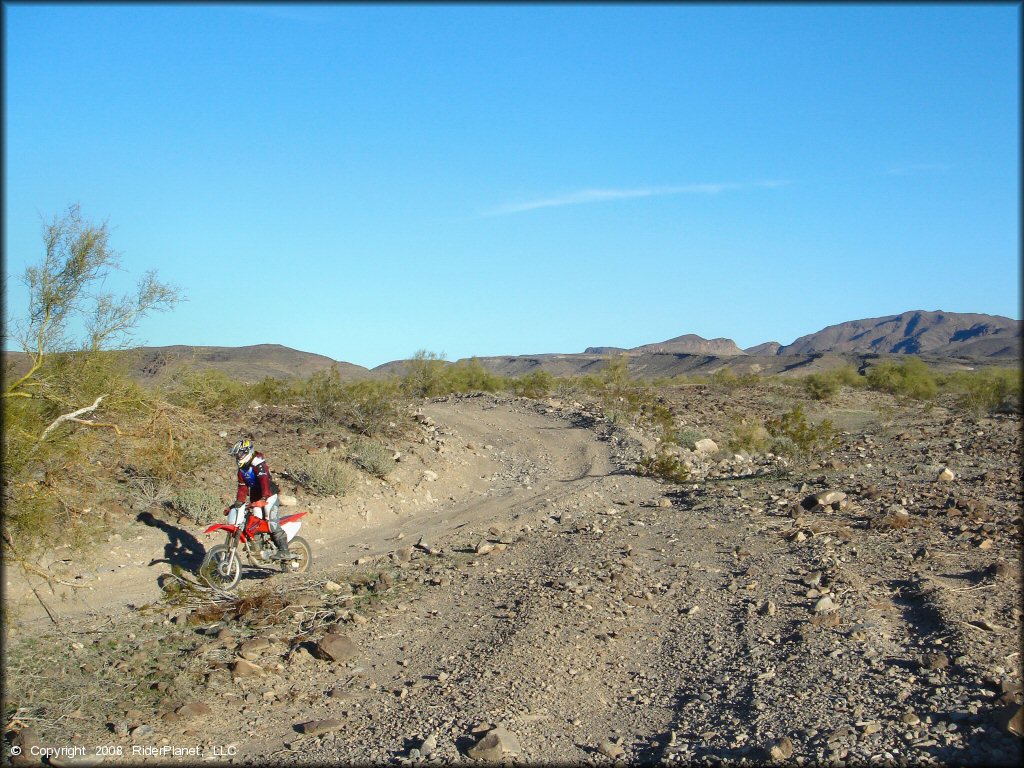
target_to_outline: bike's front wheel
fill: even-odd
[[[213,587],[225,590],[235,589],[240,580],[241,564],[235,548],[220,544],[213,547],[208,551],[200,567],[199,576]]]
[[[287,573],[303,573],[309,570],[312,559],[311,549],[308,543],[300,536],[295,536],[288,542],[289,550],[295,557],[294,559],[282,561],[282,570]]]

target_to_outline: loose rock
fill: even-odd
[[[317,651],[321,658],[336,662],[344,662],[354,657],[357,652],[357,648],[355,644],[351,639],[344,635],[333,633],[327,633],[317,644]]]

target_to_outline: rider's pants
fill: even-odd
[[[268,498],[264,511],[265,518],[267,521],[269,529],[273,533],[281,529],[278,519],[280,506],[277,493]]]

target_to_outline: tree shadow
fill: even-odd
[[[156,517],[148,511],[139,514],[135,520],[163,531],[168,537],[168,542],[164,548],[164,558],[151,560],[148,565],[152,566],[159,563],[165,563],[192,571],[196,570],[202,563],[205,553],[205,549],[201,542],[185,530]]]

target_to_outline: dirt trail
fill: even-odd
[[[1007,733],[994,697],[1019,690],[1019,660],[1011,633],[1019,631],[1020,568],[1001,581],[985,581],[983,565],[997,555],[921,516],[918,528],[875,530],[865,478],[883,485],[897,459],[870,453],[883,447],[854,437],[833,457],[844,469],[817,476],[784,473],[772,459],[695,457],[695,483],[670,487],[632,473],[639,450],[630,435],[579,409],[479,396],[429,403],[422,411],[442,437],[437,450],[410,451],[388,488],[370,488],[343,506],[319,505],[307,529],[318,561],[302,592],[297,625],[177,624],[172,633],[205,672],[202,688],[174,690],[156,705],[163,717],[131,721],[151,724],[165,744],[231,745],[242,763],[461,762],[487,729],[501,725],[511,736],[506,745],[522,762],[598,763],[621,757],[633,762],[765,761],[772,751],[811,763],[868,760],[1016,764],[1021,742]],[[370,585],[336,597],[322,585],[358,559]],[[352,641],[352,656],[336,663],[321,657],[315,644],[330,629]],[[1014,556],[1016,521],[985,522],[1001,559]],[[244,640],[268,641],[251,658],[260,669],[250,677],[230,674]],[[851,497],[811,513],[799,502],[840,484]],[[186,701],[205,701],[214,712],[193,724],[170,713]],[[321,610],[341,618],[306,635],[299,631],[303,617]],[[909,486],[903,473],[891,492],[926,499],[932,479]],[[111,611],[132,598],[124,593],[106,598]],[[394,555],[422,540],[435,554],[413,547],[403,561]],[[987,426],[996,437],[1018,425]]]
[[[420,536],[430,540],[450,530],[474,526],[485,531],[491,524],[516,517],[546,499],[566,493],[577,484],[585,484],[610,470],[607,452],[586,429],[527,410],[511,411],[489,402],[469,400],[459,404],[434,403],[422,410],[443,423],[446,437],[456,444],[450,455],[421,465],[436,469],[437,480],[425,481],[420,468],[404,472],[414,497],[428,494],[429,503],[416,498],[414,506],[392,496],[367,501],[365,493],[355,504],[347,497],[319,503],[314,515],[305,518],[301,534],[314,545],[313,576],[350,564],[357,559],[386,553],[405,537],[414,545]],[[86,576],[76,579],[74,587],[48,589],[40,579],[32,579],[51,609],[61,617],[113,615],[160,598],[159,580],[176,561],[188,569],[197,566],[207,548],[220,541],[220,534],[202,535],[202,527],[184,522],[177,524],[148,515],[148,527],[133,526],[131,535],[115,534],[108,549],[101,549],[80,565]],[[19,619],[41,627],[50,621],[20,574],[10,570],[5,601],[19,613]],[[242,584],[265,577],[265,573],[246,571]],[[364,514],[352,514],[357,503]]]

